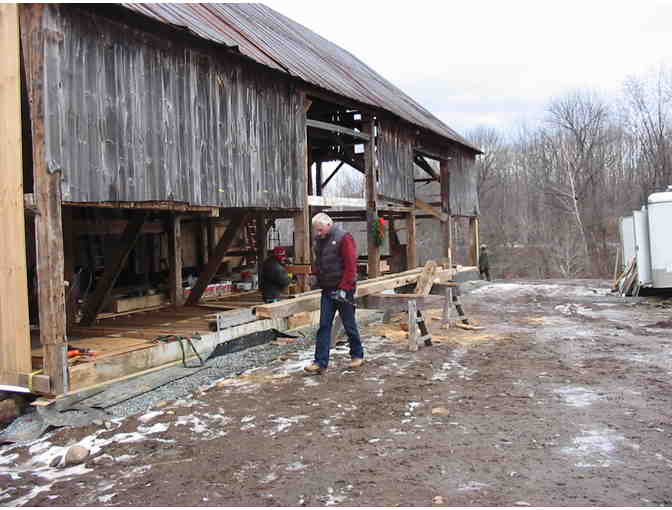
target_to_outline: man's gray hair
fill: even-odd
[[[312,217],[312,226],[314,227],[319,224],[325,226],[329,226],[333,225],[333,221],[332,218],[325,213],[319,213]]]

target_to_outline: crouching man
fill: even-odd
[[[317,335],[314,361],[303,369],[307,372],[315,374],[320,373],[327,369],[329,363],[333,322],[336,312],[338,311],[348,338],[351,359],[350,368],[356,368],[362,366],[364,355],[363,348],[356,323],[354,297],[356,286],[357,251],[356,244],[351,234],[334,225],[332,220],[326,213],[320,213],[313,216],[312,223],[315,234],[314,251],[315,255],[314,274],[321,290],[320,323]]]
[[[264,262],[262,268],[262,295],[265,303],[272,303],[280,300],[282,291],[288,287],[290,280],[286,265],[286,253],[284,248],[280,247],[275,247],[268,258]]]

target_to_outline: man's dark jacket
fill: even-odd
[[[329,232],[324,238],[318,238],[315,243],[315,264],[318,283],[321,289],[336,289],[343,278],[344,266],[344,262],[341,253],[341,243],[346,232],[334,225]]]
[[[289,277],[286,267],[274,256],[269,256],[264,262],[262,268],[262,293],[264,300],[272,300],[280,297],[282,290],[286,288],[289,284]]]

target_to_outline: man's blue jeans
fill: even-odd
[[[338,311],[348,338],[351,358],[364,358],[363,348],[355,319],[355,306],[347,303],[335,301],[330,297],[332,290],[323,290],[321,295],[320,322],[316,340],[315,362],[323,368],[327,368],[329,362],[331,343],[331,336],[334,318],[337,311]],[[354,291],[346,291],[347,300],[354,302]]]

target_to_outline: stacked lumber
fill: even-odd
[[[633,257],[624,271],[616,280],[614,286],[614,291],[618,291],[621,296],[637,296],[640,290],[638,270],[636,257]]]

